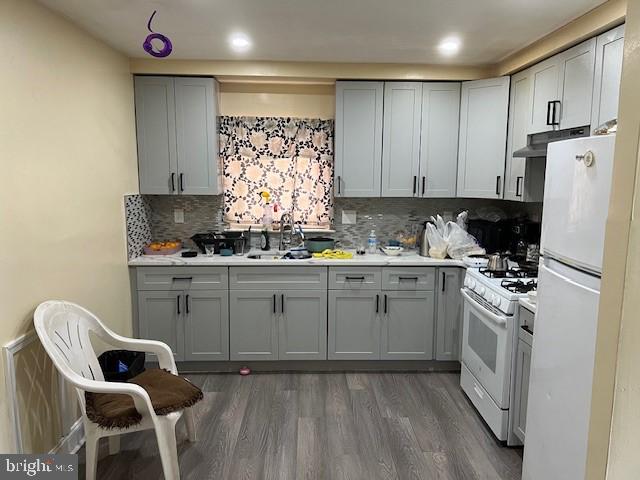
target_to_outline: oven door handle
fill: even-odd
[[[496,324],[500,326],[506,326],[507,321],[506,317],[499,316],[492,312],[488,310],[469,295],[465,290],[466,289],[461,289],[461,292],[464,298],[477,308],[482,310],[483,314],[487,316],[490,319]]]

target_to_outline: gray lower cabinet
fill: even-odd
[[[230,304],[229,308],[230,340],[230,360],[278,360],[278,331],[277,327],[278,309],[278,300],[277,293],[272,290],[232,290],[229,294]]]
[[[455,267],[442,267],[438,269],[438,284],[436,290],[437,295],[436,340],[436,360],[445,361],[452,361],[460,359],[462,304],[461,294],[460,293],[461,283],[465,270]]]
[[[283,360],[327,360],[327,290],[293,290],[280,293],[280,315],[278,319],[278,359]]]
[[[184,359],[190,361],[204,361],[229,360],[229,313],[228,292],[219,290],[192,290],[185,293],[185,305],[184,312],[185,322]]]
[[[344,360],[355,359],[359,360],[380,359],[380,345],[381,323],[379,314],[380,308],[380,291],[358,290],[329,290],[328,313],[328,359]]]
[[[517,349],[516,374],[516,381],[514,403],[514,415],[512,428],[515,435],[524,443],[525,439],[527,406],[532,347],[522,339],[519,339]]]
[[[382,320],[381,343],[381,359],[390,360],[433,360],[433,347],[435,295],[433,291],[417,291],[393,291],[383,292],[383,301],[384,306]]]
[[[141,338],[155,340],[166,343],[172,350],[176,361],[184,361],[184,340],[183,293],[172,291],[139,291],[138,296],[138,308],[139,334]]]

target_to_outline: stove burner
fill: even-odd
[[[537,289],[537,280],[534,279],[525,281],[518,279],[516,280],[504,280],[501,282],[501,286],[511,292],[516,293],[527,293]]]
[[[479,270],[480,273],[490,278],[526,278],[537,277],[537,267],[521,267],[517,269],[509,269],[505,271],[497,271],[491,270],[485,267],[481,267]]]

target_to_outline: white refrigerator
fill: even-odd
[[[533,342],[523,467],[523,480],[583,480],[585,475],[600,287],[605,229],[611,186],[615,135],[579,138],[550,144],[548,148],[542,223],[541,258],[538,280],[538,301]]]

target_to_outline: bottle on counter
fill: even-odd
[[[370,233],[368,238],[367,245],[368,253],[371,254],[375,254],[377,251],[377,239],[376,235],[375,230],[372,229]]]

